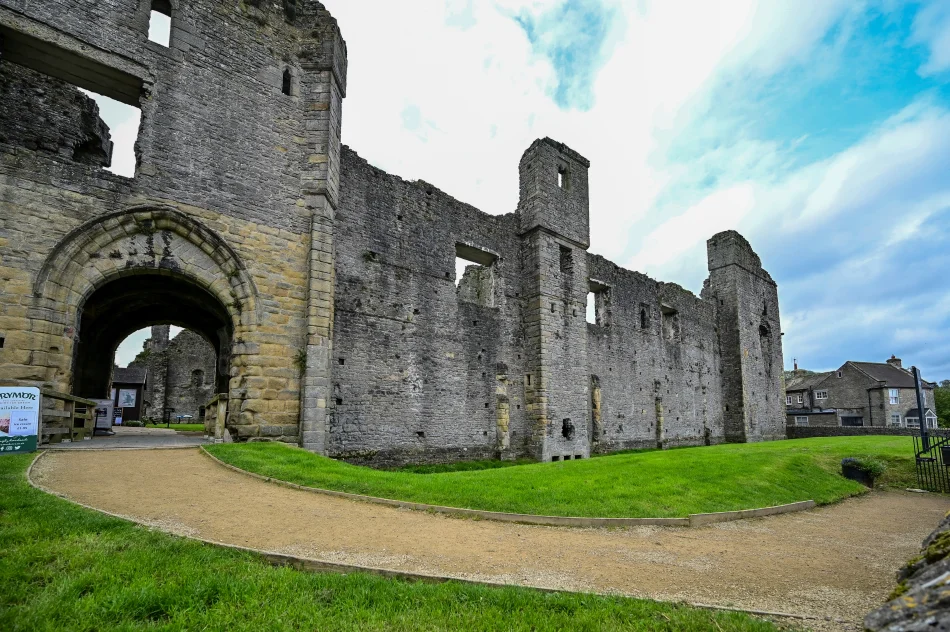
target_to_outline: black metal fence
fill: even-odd
[[[934,436],[930,435],[925,443],[921,436],[914,436],[914,447],[916,458],[916,468],[919,488],[935,492],[950,493],[950,436]]]

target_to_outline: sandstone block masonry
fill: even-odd
[[[572,459],[629,447],[685,445],[778,438],[784,433],[781,338],[776,286],[745,239],[730,231],[709,240],[709,280],[700,297],[589,254],[588,160],[553,139],[536,140],[521,158],[519,203],[513,213],[489,216],[423,182],[408,182],[373,167],[339,142],[347,49],[334,20],[316,1],[258,2],[103,0],[99,2],[0,0],[0,70],[7,81],[0,108],[21,113],[0,119],[0,177],[0,380],[45,385],[95,398],[104,394],[116,344],[137,328],[170,323],[184,326],[212,344],[216,358],[213,390],[228,396],[227,429],[235,439],[281,439],[330,456],[375,463],[472,458]],[[108,133],[86,99],[72,98],[77,85],[141,108],[134,179],[106,173]],[[172,28],[169,47],[146,40],[151,9],[170,13]],[[51,129],[38,136],[23,125],[28,111],[41,113]],[[585,322],[587,296],[593,291],[597,324]],[[456,257],[472,263],[456,283]]]

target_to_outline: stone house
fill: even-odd
[[[884,363],[847,361],[836,371],[803,375],[793,378],[785,385],[787,426],[829,426],[919,428],[920,420],[912,372],[903,368],[900,359],[893,356]],[[923,393],[925,412],[924,417],[929,427],[937,427],[937,417],[932,409],[935,384],[923,381]]]
[[[517,204],[485,213],[422,181],[407,181],[373,166],[340,141],[347,72],[347,48],[334,17],[317,1],[223,3],[216,0],[101,0],[94,2],[0,0],[0,313],[0,381],[48,387],[96,399],[108,394],[114,349],[130,332],[170,322],[193,331],[213,347],[215,361],[203,378],[227,403],[226,430],[234,440],[282,440],[331,457],[376,463],[486,458],[572,459],[620,449],[766,440],[784,438],[781,329],[778,288],[747,240],[730,230],[707,240],[708,279],[699,295],[618,265],[590,252],[588,159],[560,142],[542,137],[526,148],[518,163]],[[95,105],[77,86],[140,109],[133,178],[109,173],[112,143]],[[168,46],[148,39],[152,10],[171,17]],[[593,295],[596,322],[585,322],[588,295]],[[456,285],[456,259],[471,263]],[[160,404],[184,410],[195,402]]]

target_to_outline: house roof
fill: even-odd
[[[816,386],[832,373],[829,372],[806,375],[794,378],[786,385],[786,392],[793,391],[803,391]]]
[[[915,388],[914,379],[910,371],[885,363],[857,362],[848,362],[869,376],[874,380],[884,382],[884,386],[894,388]],[[923,386],[929,388],[933,388],[933,384],[923,381]]]
[[[146,380],[146,367],[131,367],[125,368],[115,367],[113,370],[113,383],[144,384]]]
[[[920,417],[919,410],[918,408],[914,408],[908,410],[905,415],[905,418],[909,417],[919,419]],[[926,411],[925,417],[930,416],[936,417],[936,415],[932,409],[928,407]]]

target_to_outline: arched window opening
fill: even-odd
[[[198,387],[202,387],[204,384],[204,371],[200,369],[195,369],[192,373],[192,382],[193,386]]]
[[[289,96],[292,92],[292,76],[291,72],[289,68],[285,68],[283,72],[282,87],[282,93]]]
[[[152,0],[149,23],[148,39],[153,42],[168,47],[170,42],[171,22],[171,6],[169,0]]]

